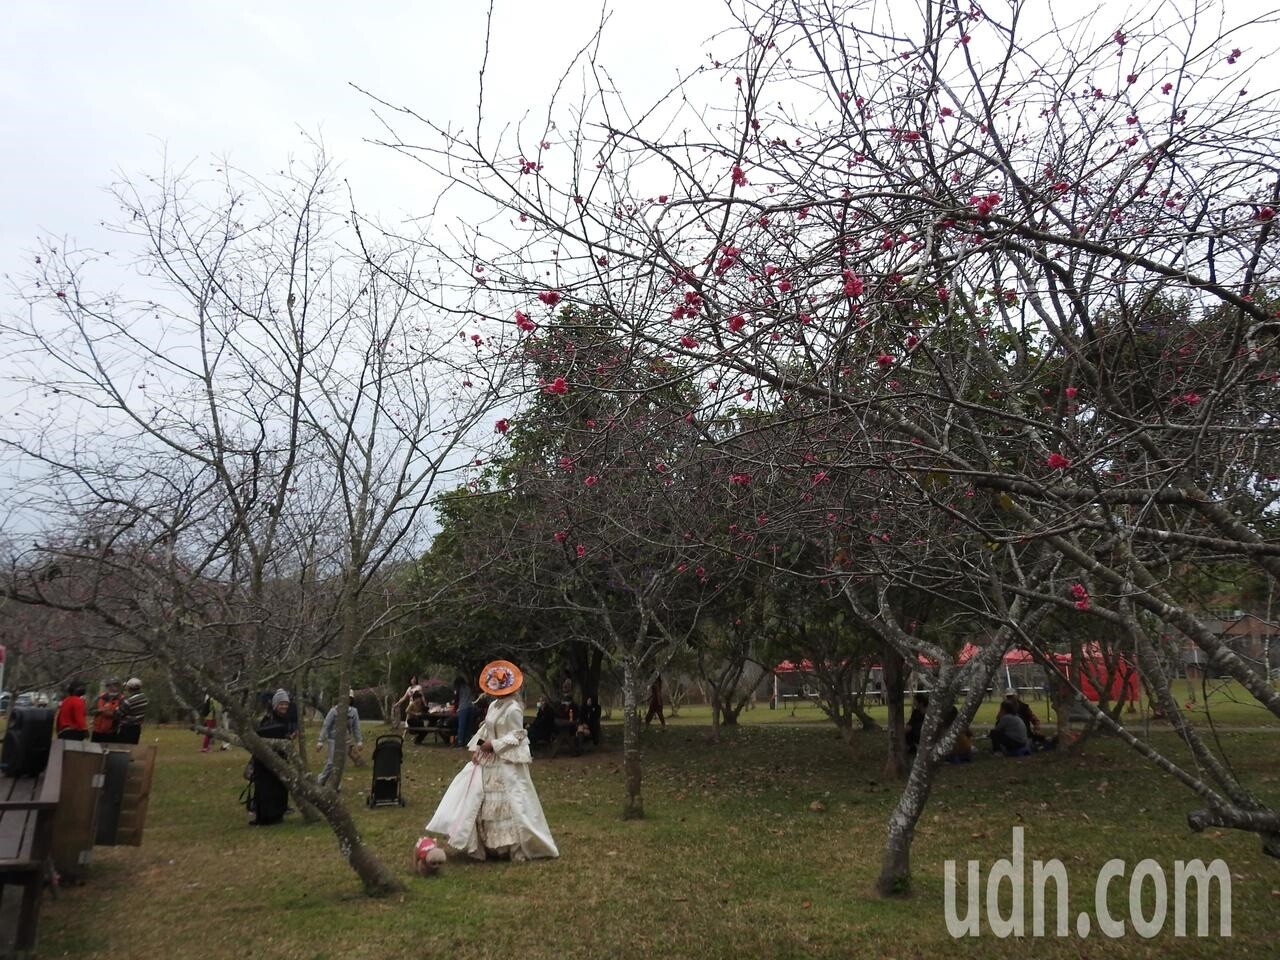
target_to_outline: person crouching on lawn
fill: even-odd
[[[517,860],[558,857],[558,849],[552,837],[530,774],[531,753],[523,721],[523,704],[518,695],[524,679],[518,667],[507,661],[497,660],[487,665],[479,675],[480,690],[494,698],[479,729],[467,744],[473,755],[450,785],[425,830],[443,835],[449,849],[482,860],[489,856]]]

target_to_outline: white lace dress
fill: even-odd
[[[523,706],[514,696],[493,700],[479,729],[467,746],[474,751],[482,740],[492,743],[493,754],[481,754],[481,762],[468,761],[447,789],[426,830],[443,835],[448,848],[482,860],[487,855],[508,855],[512,860],[558,857],[558,850],[551,835],[530,774],[531,754],[523,724]]]

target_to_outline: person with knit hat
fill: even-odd
[[[291,696],[287,690],[282,688],[276,690],[272,696],[270,710],[264,715],[257,728],[259,735],[269,739],[281,739],[297,737],[298,727],[295,713],[292,708]]]
[[[488,663],[479,676],[478,687],[493,699],[477,732],[466,745],[473,755],[448,788],[425,830],[444,835],[448,848],[479,860],[494,857],[522,860],[559,857],[530,774],[531,753],[523,721],[524,706],[518,694],[524,679],[518,667],[509,661],[499,660]]]

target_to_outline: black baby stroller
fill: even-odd
[[[373,770],[371,790],[367,798],[367,805],[371,808],[381,805],[405,805],[405,801],[401,793],[401,773],[403,753],[403,737],[395,734],[377,736],[372,757],[372,766]]]

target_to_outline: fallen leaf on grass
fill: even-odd
[[[801,909],[807,909],[811,908],[812,904],[811,900],[804,900],[801,904]]]

